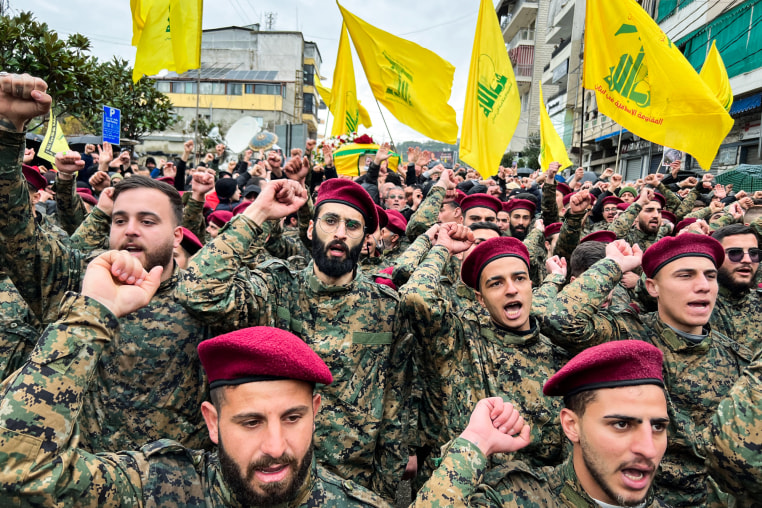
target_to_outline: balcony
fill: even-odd
[[[549,24],[546,35],[546,44],[556,44],[563,39],[570,39],[572,34],[573,21],[574,17],[574,12],[576,0],[562,0],[561,4],[556,12],[549,12]]]
[[[521,93],[525,93],[529,88],[532,81],[534,69],[534,45],[520,45],[508,52],[513,68],[517,84]]]
[[[535,46],[535,32],[534,28],[525,27],[521,29],[516,33],[511,41],[507,44],[507,48],[509,52],[515,48],[521,45],[528,45]]]
[[[503,17],[503,22],[500,24],[503,31],[503,38],[507,41],[512,40],[518,31],[523,28],[534,24],[537,16],[538,2],[529,0],[501,0],[496,9],[498,17]]]

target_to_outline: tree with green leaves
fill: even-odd
[[[97,60],[89,54],[90,42],[84,35],[72,34],[65,39],[61,38],[44,23],[37,22],[31,12],[22,12],[14,16],[0,16],[0,69],[12,73],[26,73],[44,79],[48,85],[48,93],[53,97],[55,114],[59,116],[70,114],[76,117],[82,117],[94,109],[103,99],[100,87],[96,86],[96,70],[98,66]]]
[[[105,105],[119,109],[121,113],[121,137],[133,140],[139,141],[150,132],[164,130],[176,121],[172,105],[168,97],[156,89],[155,80],[145,77],[141,78],[136,84],[132,82],[132,68],[126,60],[115,57],[111,61],[100,64],[98,68],[96,86],[103,91],[103,98],[100,106]],[[102,127],[102,107],[98,107],[87,116],[87,123],[94,132],[100,132]]]
[[[535,170],[540,169],[539,157],[541,145],[540,133],[533,133],[528,136],[524,149],[521,153],[521,157],[526,163],[528,167]]]

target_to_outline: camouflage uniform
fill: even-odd
[[[429,191],[426,197],[420,204],[417,210],[409,219],[406,230],[406,235],[411,242],[424,233],[431,227],[438,222],[438,218],[446,193],[444,187],[434,185]]]
[[[57,206],[58,218],[61,227],[68,235],[72,235],[82,222],[87,214],[85,207],[81,198],[76,191],[76,179],[72,178],[68,180],[61,179],[58,174],[56,177],[56,193],[55,198]]]
[[[545,226],[559,221],[560,217],[556,199],[557,183],[556,179],[546,180],[542,187],[541,214]]]
[[[565,507],[574,508],[596,508],[600,506],[582,488],[570,459],[556,467],[545,467],[539,470],[530,468],[522,461],[511,461],[488,471],[488,460],[476,445],[460,437],[452,443],[444,457],[441,465],[419,493],[412,507],[418,508],[473,507],[490,506],[494,507],[523,508]],[[646,508],[667,507],[655,498],[651,489],[646,500]]]
[[[0,331],[0,379],[4,379],[23,365],[34,347],[41,331],[41,325],[8,276],[0,270]]]
[[[317,419],[315,438],[317,459],[341,475],[393,498],[407,461],[405,437],[406,413],[410,386],[407,379],[411,346],[397,323],[396,315],[397,295],[391,288],[369,281],[358,268],[354,281],[345,286],[327,286],[315,276],[312,262],[303,270],[294,273],[285,262],[277,260],[266,261],[255,270],[245,266],[242,257],[265,241],[262,228],[241,214],[223,228],[217,238],[205,246],[191,261],[181,285],[185,305],[224,331],[262,324],[289,330],[305,340],[324,360],[334,376],[333,384],[318,389],[323,398],[323,407]]]
[[[83,429],[81,446],[94,451],[136,449],[147,442],[165,438],[175,439],[190,447],[199,448],[209,444],[206,428],[198,409],[207,396],[205,377],[196,352],[197,343],[209,336],[206,327],[187,313],[177,300],[177,268],[171,277],[162,283],[149,305],[120,319],[121,331],[112,345],[105,350],[98,365],[96,379],[84,399],[80,423]],[[24,134],[0,131],[0,202],[4,203],[0,217],[0,253],[8,274],[36,317],[45,325],[56,320],[61,302],[66,292],[79,290],[88,258],[85,254],[40,231],[31,218],[28,192],[19,167],[24,145]],[[80,228],[108,228],[107,216],[95,208]],[[101,239],[109,235],[101,231],[96,234],[84,233],[84,237]]]
[[[713,496],[712,481],[709,477],[702,456],[695,450],[700,444],[694,428],[706,428],[719,401],[726,396],[749,362],[752,355],[749,349],[712,330],[701,343],[694,344],[679,335],[661,321],[657,313],[639,315],[631,311],[617,313],[599,311],[599,307],[621,277],[621,270],[613,260],[605,259],[595,264],[548,303],[548,312],[542,317],[543,330],[555,343],[575,353],[588,347],[612,340],[637,339],[652,343],[664,353],[664,381],[671,398],[670,411],[669,446],[656,481],[657,494],[672,506],[705,506]]]
[[[79,402],[84,396],[99,364],[99,357],[108,347],[109,342],[118,340],[119,321],[104,306],[92,299],[70,293],[61,302],[61,319],[46,329],[29,361],[18,374],[6,380],[0,405],[2,416],[0,436],[0,484],[5,503],[23,503],[38,506],[80,506],[96,508],[126,506],[196,507],[200,508],[239,506],[223,479],[217,454],[201,450],[190,450],[173,441],[163,440],[145,445],[138,451],[92,454],[77,448]],[[389,506],[373,494],[324,470],[313,463],[311,474],[290,507],[355,506]]]
[[[496,326],[484,311],[478,316],[470,308],[460,309],[440,286],[440,275],[450,256],[445,247],[435,246],[404,287],[400,288],[399,318],[409,322],[413,335],[419,339],[421,356],[418,362],[424,386],[420,419],[428,441],[435,449],[464,430],[476,401],[484,397],[497,396],[508,397],[526,410],[525,418],[531,422],[534,443],[521,454],[531,458],[533,464],[556,464],[561,461],[563,448],[557,419],[561,401],[541,395],[542,383],[567,360],[566,354],[541,335],[536,325],[530,333],[520,334]]]
[[[754,288],[740,294],[733,294],[729,289],[720,286],[717,299],[710,321],[712,328],[718,331],[755,351],[762,346],[762,289]]]

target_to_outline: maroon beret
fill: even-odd
[[[462,264],[461,273],[461,277],[465,284],[478,291],[480,275],[486,265],[495,260],[505,257],[515,257],[521,259],[529,268],[530,262],[530,258],[528,250],[524,243],[513,237],[497,237],[485,241],[479,244],[466,258]]]
[[[602,206],[607,206],[605,205],[611,204],[618,205],[623,203],[625,202],[621,199],[615,196],[611,195],[604,198],[602,202]]]
[[[654,192],[654,201],[658,201],[661,205],[662,209],[666,207],[666,200],[664,196],[660,193],[656,192]],[[636,198],[636,200],[640,198],[640,193]]]
[[[563,182],[558,182],[557,185],[556,190],[560,192],[565,196],[572,193],[572,191],[571,187],[567,184]]]
[[[468,210],[474,208],[481,207],[490,209],[497,213],[502,210],[502,202],[498,199],[490,195],[483,193],[475,193],[467,196],[461,200],[461,208],[464,214]]]
[[[542,393],[548,396],[570,396],[582,391],[648,384],[652,384],[664,387],[662,371],[663,354],[658,348],[646,342],[637,340],[610,341],[609,342],[586,349],[574,357],[544,384]]]
[[[535,215],[536,207],[535,203],[527,199],[514,198],[503,204],[503,211],[510,213],[515,210],[522,209],[528,210],[533,217],[534,213]]]
[[[712,260],[716,268],[724,263],[725,254],[722,245],[715,239],[706,235],[690,234],[677,237],[665,237],[650,246],[643,254],[642,263],[643,270],[648,278],[652,278],[663,267],[674,260],[685,257],[704,257]]]
[[[258,381],[286,379],[299,380],[314,383],[331,384],[332,375],[324,362],[305,342],[295,335],[287,331],[271,327],[260,326],[241,329],[203,341],[198,346],[198,354],[212,388]]]
[[[403,215],[397,210],[389,209],[391,210],[386,210],[388,221],[386,228],[393,233],[400,235],[404,235],[406,230],[407,225],[407,221]]]
[[[459,189],[456,189],[456,196],[454,199],[460,206],[463,200],[467,195],[465,192]]]
[[[613,231],[605,230],[599,230],[588,234],[581,239],[579,243],[583,243],[589,241],[595,241],[604,243],[608,244],[616,240],[618,236]]]
[[[661,213],[662,219],[666,219],[673,224],[673,225],[677,223],[677,221],[676,217],[671,211],[667,210],[662,210]]]
[[[562,226],[562,222],[555,222],[545,227],[544,234],[546,240],[549,240],[551,236],[555,235],[555,234],[559,233]]]
[[[238,215],[244,212],[252,203],[252,201],[244,201],[239,204],[233,209],[232,214],[234,215]]]
[[[375,277],[375,281],[376,283],[385,285],[395,290],[396,291],[398,289],[396,285],[392,280],[391,277],[393,273],[394,267],[387,267],[380,271],[378,276]]]
[[[698,219],[694,217],[690,217],[692,218],[687,218],[677,223],[673,231],[673,235],[676,236],[682,230],[692,224],[696,222],[697,222]]]
[[[213,223],[219,227],[222,227],[233,218],[233,213],[229,211],[223,210],[211,212],[207,217],[207,223]]]
[[[184,227],[180,227],[183,233],[183,237],[181,241],[181,246],[189,255],[193,255],[200,250],[203,246],[198,238],[191,231]]]
[[[31,187],[36,191],[46,188],[48,184],[47,179],[41,175],[39,171],[33,167],[22,163],[22,173],[28,184]]]
[[[378,215],[373,200],[365,189],[359,184],[351,180],[336,178],[328,180],[321,184],[315,204],[315,209],[316,213],[320,206],[325,203],[337,203],[349,206],[355,209],[362,214],[365,220],[365,230],[368,232],[375,232],[378,228]]]
[[[379,224],[377,228],[382,229],[387,226],[388,222],[389,222],[387,214],[385,209],[384,209],[378,205],[375,205],[379,220]]]
[[[164,176],[166,177],[161,177],[157,179],[158,181],[166,183],[172,186],[174,186],[175,179],[173,178],[175,177],[170,177]]]
[[[90,189],[82,188],[77,188],[76,191],[82,200],[87,203],[93,205],[97,205],[98,201],[93,195]]]
[[[622,211],[623,211],[627,210],[631,203],[624,202],[619,204],[618,203],[617,208]]]

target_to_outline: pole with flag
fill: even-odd
[[[547,170],[551,162],[557,162],[561,164],[559,172],[572,165],[565,146],[563,142],[555,129],[545,106],[542,89],[542,84],[539,85],[540,103],[540,127],[541,147],[539,157],[540,168],[543,171]]]
[[[726,68],[722,59],[716,47],[716,41],[712,40],[712,45],[699,74],[703,81],[714,91],[717,98],[726,111],[729,111],[733,103],[734,98]]]
[[[481,0],[471,59],[462,126],[460,150],[460,159],[470,165],[486,178],[495,173],[517,126],[521,107],[517,84],[512,66],[505,45],[497,16],[490,0]]]

